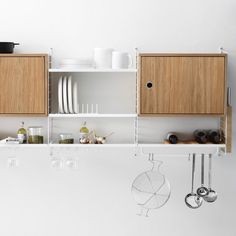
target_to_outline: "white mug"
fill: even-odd
[[[95,68],[111,68],[112,64],[112,55],[113,49],[111,48],[95,48],[94,51],[94,60]]]
[[[112,68],[115,69],[126,69],[131,67],[132,65],[132,57],[129,53],[123,52],[114,51],[113,53],[112,51]]]

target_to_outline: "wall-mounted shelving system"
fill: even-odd
[[[88,91],[93,91],[88,96],[82,87],[78,94],[82,94],[80,98],[83,102],[83,105],[90,104],[93,100],[92,104],[96,104],[99,103],[99,112],[83,112],[75,114],[63,114],[58,112],[57,101],[53,101],[52,94],[49,98],[51,107],[49,108],[50,112],[48,118],[48,131],[49,142],[51,147],[65,147],[65,145],[57,144],[55,132],[54,133],[56,121],[60,127],[60,122],[71,122],[72,119],[75,123],[85,119],[90,121],[92,120],[96,129],[102,129],[96,125],[99,119],[100,124],[104,126],[112,122],[118,123],[122,120],[128,120],[130,124],[128,128],[133,134],[135,130],[134,124],[134,120],[137,119],[136,104],[136,93],[135,88],[137,81],[137,68],[125,69],[98,69],[91,68],[87,69],[49,69],[49,82],[50,94],[57,93],[57,83],[58,77],[66,75],[73,77],[73,80],[77,80],[80,89],[80,85]],[[125,135],[130,137],[122,143],[120,136],[119,141],[100,145],[86,144],[87,145],[76,143],[72,146],[81,148],[86,147],[88,148],[95,147],[131,147],[135,146],[134,135],[130,134]],[[127,89],[132,89],[133,101],[129,102],[129,93],[123,93],[119,80],[124,84],[128,81]],[[129,103],[128,108],[122,109],[122,102],[119,102],[119,96],[123,96],[123,102],[125,101]],[[103,91],[97,89],[102,82]],[[113,87],[112,82],[118,86]],[[90,102],[86,101],[89,96]],[[115,107],[119,106],[118,112]],[[100,97],[104,98],[100,102]],[[106,109],[103,109],[105,103]],[[119,132],[115,132],[115,135]]]
[[[139,114],[138,104],[140,99],[139,88],[140,84],[139,79],[141,67],[138,63],[139,68],[123,69],[96,69],[92,68],[84,69],[66,69],[54,68],[48,69],[48,95],[49,113],[47,119],[47,144],[26,144],[22,145],[0,144],[0,147],[30,148],[34,147],[51,148],[58,148],[62,147],[67,148],[71,147],[76,148],[134,148],[139,152],[147,152],[168,155],[176,155],[190,153],[215,153],[226,152],[227,144],[165,144],[155,140],[151,142],[147,142],[141,139],[140,128],[140,120],[143,119],[143,114]],[[74,114],[63,114],[58,112],[57,95],[58,81],[60,76],[72,76],[72,80],[77,80],[79,83],[82,104],[97,104],[99,101],[99,111],[95,112],[85,112]],[[85,119],[91,121],[92,126],[101,133],[104,128],[105,132],[117,125],[117,131],[115,137],[110,140],[105,144],[78,144],[78,138],[74,144],[58,144],[56,138],[60,132],[66,132],[67,128],[78,134],[79,126]],[[226,119],[221,118],[222,122],[221,126],[229,130]],[[75,130],[75,123],[78,130]],[[146,75],[148,75],[148,71],[145,71]],[[230,136],[226,138],[230,141]],[[149,54],[144,56],[150,56]]]

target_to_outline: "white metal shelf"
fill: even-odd
[[[81,144],[64,144],[52,143],[50,144],[0,144],[0,148],[37,148],[46,148],[50,147],[73,148],[93,148],[100,147],[98,148],[117,147],[125,147],[129,148],[130,147],[134,147],[135,145],[136,144],[125,143],[127,144],[122,143],[118,144]]]
[[[192,144],[170,144],[154,143],[139,143],[138,145],[142,147],[162,147],[175,148],[192,147],[218,147],[222,148],[225,147],[225,144],[200,144],[196,143]]]
[[[163,155],[182,155],[190,153],[202,154],[213,153],[211,154],[219,153],[223,150],[224,153],[226,146],[225,144],[152,144],[148,143],[150,144],[138,144],[138,147],[140,147],[142,151],[142,153],[153,153]]]
[[[125,143],[121,143],[99,144],[65,144],[51,143],[49,144],[0,144],[0,148],[57,148],[86,148],[90,149],[97,148],[137,148],[138,152],[142,154],[146,154],[153,153],[158,155],[162,155],[179,156],[179,155],[186,156],[189,152],[190,154],[194,153],[198,155],[203,154],[201,153],[207,154],[211,153],[212,154],[218,154],[225,151],[226,145],[224,144],[167,144],[143,144]]]
[[[83,72],[85,73],[89,72],[102,73],[132,73],[136,73],[137,71],[138,70],[134,68],[126,69],[98,69],[94,68],[82,69],[69,69],[57,68],[56,68],[49,69],[49,72],[52,73],[79,73]]]
[[[82,147],[89,146],[87,147],[100,146],[104,146],[104,147],[108,146],[112,147],[113,146],[131,146],[129,147],[137,146],[143,148],[162,148],[173,149],[178,150],[176,149],[191,148],[225,148],[225,144],[153,144],[149,143],[141,144],[128,143],[124,144],[123,143],[117,144],[118,143],[108,144],[5,144],[1,143],[0,146],[1,147],[47,147],[48,145],[53,146],[75,146]]]
[[[49,144],[49,147],[60,147],[64,148],[62,147],[71,148],[69,147],[74,148],[72,147],[79,148],[112,148],[110,147],[116,148],[120,148],[124,147],[129,148],[135,147],[135,144],[131,144],[127,143],[128,144],[121,143],[119,144]]]
[[[70,114],[63,114],[57,113],[55,114],[49,114],[49,118],[133,118],[137,117],[137,114],[110,114],[92,113],[88,113]]]
[[[5,144],[1,143],[0,146],[0,148],[35,148],[35,147],[39,148],[43,148],[48,147],[48,144]]]

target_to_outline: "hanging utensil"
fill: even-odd
[[[132,188],[131,189],[134,199],[140,208],[141,211],[139,215],[143,215],[148,216],[149,211],[160,208],[166,204],[170,197],[171,191],[170,184],[168,180],[165,175],[163,175],[160,171],[160,166],[162,165],[162,161],[154,160],[154,154],[150,152],[149,156],[149,160],[152,164],[152,168],[149,170],[142,173],[136,177],[132,184]]]
[[[192,209],[196,209],[200,207],[202,205],[203,199],[203,198],[199,196],[195,193],[194,192],[194,182],[195,166],[195,158],[196,154],[193,154],[192,163],[192,180],[191,189],[191,193],[187,194],[185,198],[185,202],[188,207]]]
[[[204,154],[202,154],[201,159],[201,188],[200,186],[197,190],[197,195],[201,197],[203,197],[207,195],[209,191],[207,190],[209,189],[204,186]]]
[[[214,202],[214,200],[215,202],[217,198],[217,194],[216,191],[215,191],[211,189],[212,177],[212,154],[209,154],[209,164],[208,179],[208,193],[207,195],[203,197],[205,201],[209,202],[210,203]]]

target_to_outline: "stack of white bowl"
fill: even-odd
[[[75,59],[69,58],[67,59],[62,59],[60,63],[60,68],[63,69],[87,69],[92,67],[93,65],[92,60],[88,59]]]

